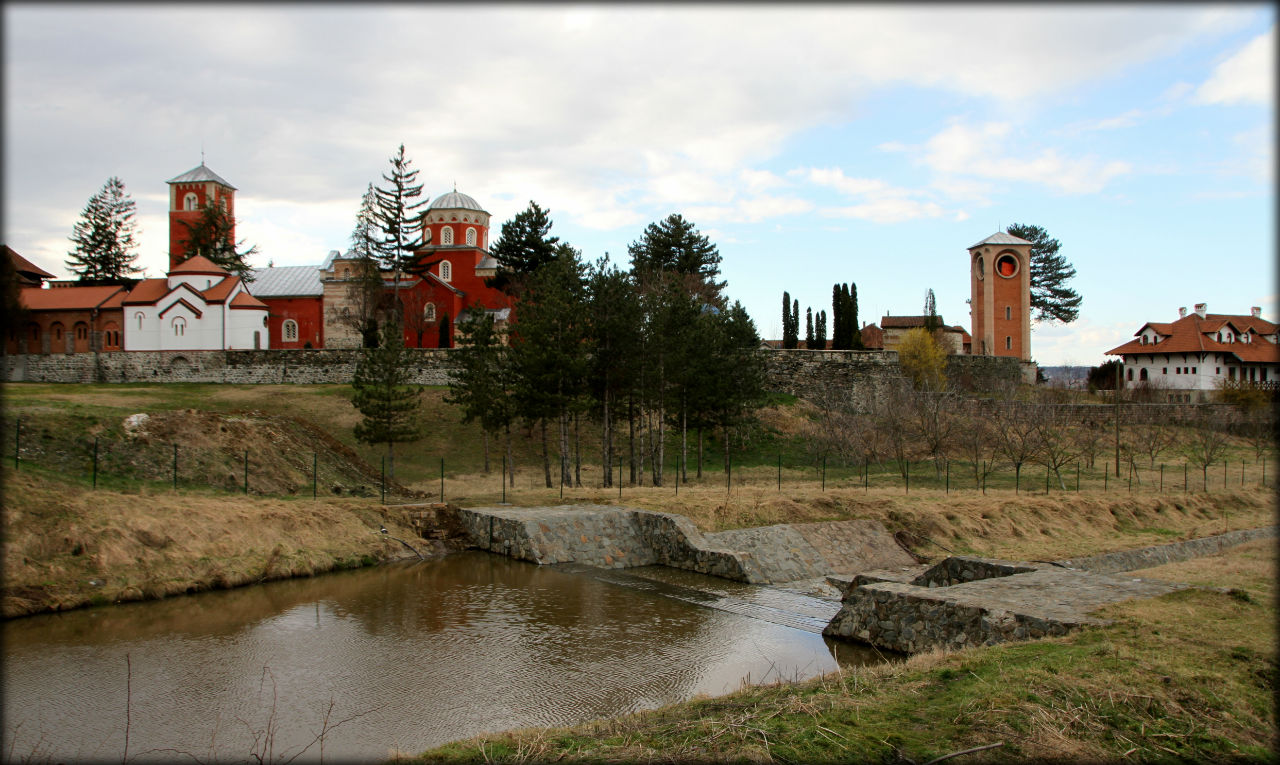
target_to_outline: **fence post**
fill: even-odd
[[[1224,492],[1227,488],[1227,482],[1228,466],[1229,460],[1224,458]]]
[[[864,493],[869,493],[869,458],[864,456]]]
[[[778,456],[777,469],[777,486],[779,493],[781,489],[781,456],[780,452]],[[1243,471],[1242,473],[1242,485],[1243,483]]]
[[[1108,490],[1109,476],[1109,469],[1104,469],[1104,494]]]
[[[1241,484],[1242,489],[1245,485],[1245,467],[1246,461],[1242,460]]]
[[[945,493],[949,495],[949,478],[950,470],[949,459],[946,459],[946,476]]]
[[[248,495],[248,479],[249,457],[249,453],[247,448],[244,453],[244,494]]]
[[[1046,463],[1045,491],[1046,495],[1048,495],[1050,490],[1050,478],[1049,476],[1050,472],[1050,468]]]
[[[1129,467],[1128,480],[1128,492],[1132,493],[1133,472],[1134,472],[1133,464],[1131,461]]]
[[[19,469],[20,455],[20,444],[21,418],[17,418],[15,424],[15,446],[14,465],[15,471]]]
[[[386,458],[384,455],[381,459],[380,468],[380,490],[381,504],[385,504],[385,493],[386,485],[385,480],[386,462]]]
[[[1184,494],[1188,489],[1188,471],[1187,464],[1184,460]]]
[[[1018,494],[1020,490],[1020,463],[1015,463],[1015,494]]]
[[[313,451],[313,500],[317,498],[318,470],[318,453]]]
[[[622,496],[623,470],[623,458],[620,454],[619,459],[618,487],[619,497],[620,499]]]
[[[559,471],[560,475],[559,486],[559,494],[560,498],[563,498],[564,479],[564,475],[566,468],[566,455],[560,454],[560,460]],[[442,474],[442,498],[443,496],[443,472]]]
[[[731,453],[727,447],[726,450],[726,495],[731,496],[731,490],[732,460]]]
[[[987,461],[983,459],[982,485],[981,483],[983,496],[985,496],[986,491],[987,475],[988,474]]]
[[[99,440],[96,436],[94,440],[93,459],[93,488],[96,489],[98,470],[98,450]]]
[[[443,456],[440,461],[441,501],[441,503],[445,502],[445,488],[444,484],[445,472],[445,462]]]
[[[502,465],[501,486],[502,486],[501,499],[502,503],[505,504],[505,499],[507,476],[507,458],[505,453],[502,458]]]
[[[821,488],[822,492],[825,492],[825,484],[826,462],[826,457],[824,454],[822,461],[821,484]]]
[[[1159,493],[1163,492],[1164,465],[1165,464],[1161,463],[1160,468]]]
[[[173,487],[176,491],[178,483],[178,446],[175,442],[173,445]]]
[[[1076,480],[1075,485],[1075,489],[1076,493],[1079,493],[1080,487],[1080,464],[1077,460]]]
[[[909,494],[909,481],[910,461],[906,460],[905,464],[904,477],[904,493]]]

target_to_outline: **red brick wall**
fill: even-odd
[[[281,298],[260,298],[269,307],[268,322],[268,336],[271,349],[306,348],[309,341],[311,348],[324,348],[323,324],[323,304],[321,296],[311,297]],[[285,341],[283,335],[283,325],[286,320],[292,320],[298,323],[298,336],[296,341]]]

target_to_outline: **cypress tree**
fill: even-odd
[[[846,349],[842,343],[843,310],[844,306],[841,297],[840,284],[834,284],[832,291],[832,350],[842,350]]]
[[[815,344],[814,319],[811,307],[806,307],[806,349],[813,349]]]
[[[849,308],[850,342],[850,348],[860,350],[865,348],[861,336],[860,326],[858,318],[858,309],[856,283],[850,281],[849,288],[849,299],[848,304]]]
[[[794,349],[798,344],[797,328],[793,327],[791,309],[791,299],[788,291],[784,291],[782,303],[782,349]]]
[[[815,321],[814,342],[818,350],[825,350],[827,339],[827,312],[824,310],[818,312]]]

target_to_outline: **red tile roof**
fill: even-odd
[[[881,328],[875,324],[871,324],[861,328],[861,337],[864,347],[868,349],[883,349],[883,332]]]
[[[247,292],[242,291],[235,296],[230,303],[230,307],[234,309],[268,309],[267,305],[251,295]]]
[[[139,282],[123,301],[124,305],[141,304],[153,304],[169,292],[167,278],[148,278]]]
[[[44,289],[36,287],[27,287],[20,289],[21,303],[26,308],[33,311],[52,310],[91,310],[101,308],[113,296],[124,291],[124,287],[116,285],[68,287],[56,289]]]
[[[227,277],[202,292],[202,294],[208,303],[220,303],[224,301],[236,285],[240,283],[240,277]]]
[[[1265,339],[1259,335],[1271,335],[1277,332],[1277,325],[1263,319],[1247,315],[1206,314],[1204,319],[1194,312],[1171,323],[1146,323],[1134,336],[1140,335],[1148,327],[1156,331],[1160,338],[1160,342],[1143,344],[1137,338],[1108,351],[1105,355],[1116,355],[1186,353],[1219,353],[1232,354],[1244,362],[1280,362],[1280,346]],[[1250,343],[1216,341],[1216,332],[1228,324],[1242,333],[1248,330],[1255,335]]]
[[[6,245],[0,245],[13,263],[17,272],[27,278],[32,282],[37,283],[42,279],[54,278],[54,274],[48,272],[32,263]]]
[[[229,272],[206,257],[201,255],[195,255],[169,270],[169,274],[212,274],[227,275]]]

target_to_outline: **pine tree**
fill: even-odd
[[[252,269],[247,260],[259,253],[256,245],[243,249],[244,241],[234,242],[235,220],[222,204],[212,203],[201,209],[200,216],[193,222],[181,221],[188,235],[184,242],[186,259],[201,255],[246,282],[252,281]]]
[[[815,342],[814,319],[811,307],[806,307],[806,348],[812,350],[815,346]]]
[[[337,315],[335,319],[361,334],[363,347],[373,347],[377,346],[378,328],[377,315],[383,300],[384,283],[376,256],[377,229],[376,212],[376,197],[371,183],[362,199],[351,236],[351,248],[346,257],[355,258],[354,275],[347,286],[346,313]],[[338,307],[334,306],[329,310],[338,311]]]
[[[353,405],[361,412],[363,419],[355,425],[354,434],[357,440],[367,444],[386,443],[388,474],[394,481],[394,443],[415,441],[420,437],[419,402],[422,388],[410,384],[410,357],[404,345],[403,332],[396,321],[387,321],[381,328],[378,347],[364,349],[357,364],[353,380]]]
[[[381,175],[387,186],[374,187],[377,231],[374,251],[383,268],[393,271],[394,293],[398,301],[401,274],[414,267],[415,251],[422,246],[423,217],[418,211],[427,201],[419,199],[423,186],[415,183],[419,171],[412,168],[412,161],[406,157],[402,143],[396,155],[390,158],[391,173]],[[416,264],[421,267],[427,264]]]
[[[91,197],[75,226],[70,240],[75,246],[68,254],[67,267],[83,281],[117,281],[142,271],[134,265],[137,257],[136,224],[135,220],[136,204],[126,192],[122,181],[117,177],[111,177],[98,192]]]
[[[1023,224],[1013,224],[1007,228],[1007,233],[1032,242],[1030,262],[1030,305],[1033,317],[1038,321],[1069,323],[1077,319],[1082,301],[1081,296],[1068,286],[1067,282],[1076,276],[1076,270],[1059,251],[1061,245],[1058,240],[1051,238],[1046,230],[1038,226]]]
[[[932,335],[940,328],[940,320],[936,311],[936,299],[933,291],[930,287],[926,293],[923,310],[925,330]]]
[[[715,281],[720,272],[721,257],[716,246],[691,223],[678,214],[672,214],[662,221],[647,226],[640,240],[632,243],[628,248],[632,261],[632,270],[642,279],[646,273],[673,272],[692,278],[696,292],[709,302],[717,298],[726,283]]]
[[[489,250],[500,266],[496,275],[487,283],[492,287],[508,291],[517,283],[524,280],[555,257],[559,237],[549,235],[552,224],[549,210],[544,210],[535,202],[531,200],[527,209],[519,213],[503,224],[500,237]]]
[[[500,338],[495,328],[494,317],[477,304],[462,315],[457,324],[460,344],[451,357],[457,370],[451,378],[445,401],[461,407],[464,424],[478,420],[484,433],[484,472],[490,472],[488,441],[488,435],[505,432],[509,443],[509,429],[514,416],[512,405],[510,370]]]

